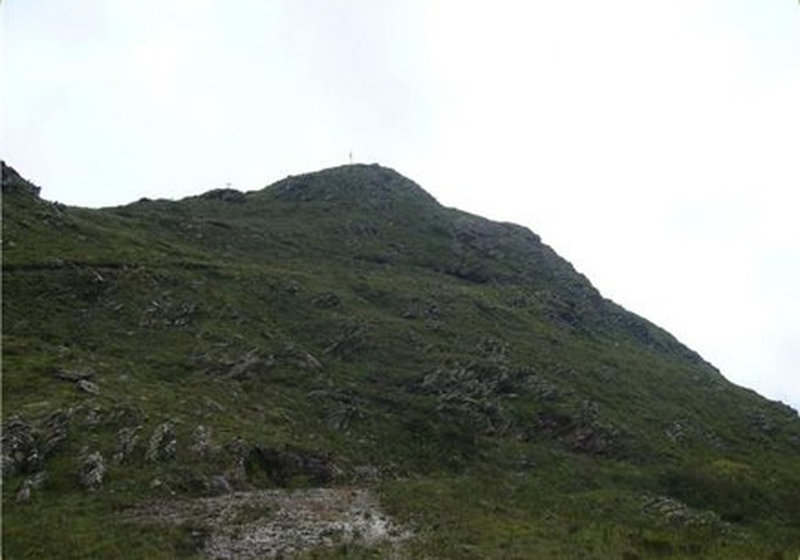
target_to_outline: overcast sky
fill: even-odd
[[[717,366],[731,380],[800,409],[800,6],[796,0],[590,0],[555,1],[323,0],[136,0],[7,0],[2,3],[1,156],[42,188],[44,198],[84,206],[117,205],[144,197],[177,198],[230,184],[242,190],[259,189],[285,176],[346,163],[351,149],[355,161],[388,165],[416,181],[446,205],[530,227],[613,300],[664,327]]]

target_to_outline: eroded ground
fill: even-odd
[[[187,500],[154,502],[135,510],[129,514],[131,521],[146,523],[167,523],[192,527],[202,542],[201,548],[204,554],[215,559],[239,559],[284,557],[323,548],[349,543],[365,546],[399,543],[409,537],[409,532],[392,521],[380,508],[377,500],[369,490],[360,488],[313,488],[292,490],[268,490],[232,493],[220,496]]]

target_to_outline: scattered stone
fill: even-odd
[[[427,304],[416,299],[414,299],[408,306],[406,310],[403,314],[403,318],[410,319],[415,319],[422,318],[433,321],[438,321],[440,318],[440,310],[438,306],[435,302]]]
[[[57,369],[54,373],[55,377],[60,380],[74,383],[81,380],[87,380],[93,378],[95,374],[91,371],[84,371],[78,372],[61,369]]]
[[[354,474],[356,478],[361,481],[368,482],[374,482],[380,479],[380,471],[379,467],[372,465],[359,465],[354,468]]]
[[[97,426],[100,422],[102,418],[101,409],[97,406],[93,406],[88,409],[86,416],[86,422],[87,426],[92,427]]]
[[[763,433],[769,434],[775,431],[777,427],[775,423],[762,411],[755,411],[750,414],[750,424]]]
[[[218,413],[224,413],[226,410],[223,405],[207,396],[204,396],[203,400],[205,407],[211,411]]]
[[[203,536],[201,547],[206,556],[217,559],[232,559],[281,558],[301,556],[317,549],[352,543],[362,546],[390,545],[399,546],[412,535],[409,531],[395,522],[382,511],[376,498],[367,489],[351,488],[311,488],[298,490],[273,490],[230,493],[218,496],[184,501],[164,501],[152,503],[128,513],[132,520],[145,523],[170,524],[199,527]]]
[[[274,367],[277,363],[274,357],[270,355],[265,357],[261,355],[257,349],[252,349],[235,363],[227,372],[227,376],[236,379],[246,379],[268,371]]]
[[[583,424],[578,426],[568,439],[571,447],[574,451],[595,455],[606,455],[611,453],[617,449],[619,432],[612,427],[608,427],[596,422],[589,424]]]
[[[43,487],[47,480],[47,474],[43,471],[42,471],[26,479],[22,482],[16,495],[16,503],[23,503],[29,501],[31,496],[31,492],[40,488]]]
[[[202,425],[198,425],[191,434],[190,439],[190,450],[194,453],[203,457],[207,457],[215,453],[216,451],[211,438],[212,429]]]
[[[330,292],[326,292],[320,294],[314,298],[313,302],[316,307],[322,309],[326,309],[338,307],[340,304],[340,298],[334,293]]]
[[[691,429],[682,421],[676,420],[667,428],[665,432],[668,438],[674,443],[678,443],[686,439],[687,436]]]
[[[664,496],[651,496],[644,498],[642,508],[643,512],[658,517],[662,523],[673,526],[685,527],[692,526],[709,526],[723,529],[726,525],[715,512],[708,510],[696,510],[673,498]]]
[[[97,395],[101,392],[99,386],[95,383],[86,379],[82,378],[75,381],[75,385],[76,389],[82,392],[93,395]]]
[[[154,431],[150,439],[146,457],[147,460],[152,462],[169,460],[174,458],[177,448],[177,443],[174,429],[174,425],[170,422],[166,422],[159,425]]]
[[[106,472],[106,465],[103,457],[100,452],[95,452],[86,456],[83,460],[79,469],[78,476],[78,481],[81,486],[88,490],[93,491],[99,489],[102,484],[104,476]]]
[[[538,374],[531,372],[525,377],[524,386],[535,395],[538,399],[546,401],[553,401],[558,399],[559,395],[559,389],[552,383]]]
[[[243,438],[237,436],[234,440],[228,443],[225,447],[233,458],[233,463],[231,467],[228,471],[227,479],[231,481],[235,486],[240,487],[246,484],[247,480],[247,473],[246,462],[250,447]]]
[[[233,488],[227,478],[221,475],[215,475],[210,478],[209,483],[209,489],[212,494],[215,495],[229,494],[233,492]]]

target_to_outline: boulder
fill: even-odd
[[[113,457],[113,461],[120,464],[132,456],[139,440],[139,433],[142,428],[141,424],[133,427],[124,427],[119,430],[117,434],[117,447],[116,452]]]
[[[100,452],[97,451],[85,456],[81,463],[78,473],[78,481],[81,486],[86,489],[92,491],[99,489],[102,484],[107,469],[104,458]]]
[[[75,385],[76,389],[81,392],[93,395],[97,395],[101,392],[99,386],[95,383],[84,378],[76,380]]]
[[[170,422],[165,422],[156,427],[156,428],[151,436],[146,456],[147,460],[154,462],[168,460],[174,458],[177,448],[177,443],[174,429],[174,425]]]

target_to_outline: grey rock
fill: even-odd
[[[691,508],[684,503],[673,498],[664,496],[653,496],[643,499],[642,511],[659,519],[663,524],[680,527],[699,526],[708,526],[720,529],[727,529],[727,524],[722,521],[717,513],[709,510],[699,510]]]
[[[380,477],[380,469],[376,465],[359,465],[354,468],[354,474],[356,478],[362,481],[368,482],[372,482],[377,481]]]
[[[74,383],[80,380],[87,380],[92,378],[95,374],[91,371],[73,371],[61,369],[57,369],[54,373],[55,377],[60,380]]]
[[[75,385],[76,389],[80,391],[88,394],[97,395],[100,393],[100,389],[97,384],[84,378],[75,381]]]
[[[335,293],[331,292],[326,292],[320,294],[314,298],[313,302],[316,307],[321,309],[325,309],[337,307],[340,305],[340,299]]]
[[[691,429],[686,423],[679,420],[675,420],[665,431],[668,438],[675,443],[685,440]]]
[[[245,465],[250,448],[246,441],[238,435],[234,440],[230,442],[225,446],[226,450],[234,457],[233,465],[228,471],[228,478],[234,485],[239,486],[246,484],[247,480],[247,470]]]
[[[87,426],[92,427],[96,426],[100,423],[102,419],[102,415],[100,407],[95,406],[90,408],[89,408],[86,414],[86,422]]]
[[[216,450],[212,440],[212,429],[203,425],[198,425],[191,434],[190,439],[190,449],[193,453],[205,457],[215,454]]]
[[[210,397],[204,396],[203,401],[205,408],[211,412],[218,413],[224,413],[226,409],[223,405],[212,399]]]
[[[162,461],[174,458],[177,448],[177,443],[174,430],[174,425],[170,422],[166,422],[159,425],[154,431],[150,439],[146,457],[148,461]]]
[[[215,475],[210,478],[209,483],[209,489],[212,494],[216,495],[229,494],[233,492],[233,488],[227,478],[221,475]]]
[[[139,440],[139,433],[142,428],[141,424],[133,427],[125,427],[120,429],[117,434],[117,448],[113,458],[114,463],[122,463],[133,455]]]
[[[41,459],[34,436],[32,427],[17,416],[12,416],[4,425],[2,433],[2,472],[4,478],[21,473],[32,472],[39,469],[41,465]]]
[[[104,458],[101,453],[96,451],[88,455],[82,460],[78,473],[78,481],[81,486],[88,490],[93,491],[98,489],[102,484],[107,469]]]
[[[29,501],[33,490],[37,490],[43,487],[47,479],[47,474],[43,471],[42,471],[30,477],[25,479],[21,484],[16,495],[16,503],[23,503]]]
[[[270,355],[265,357],[260,354],[257,349],[253,349],[246,354],[233,365],[226,375],[235,379],[242,379],[249,378],[269,370],[276,365],[276,361],[274,357]]]

